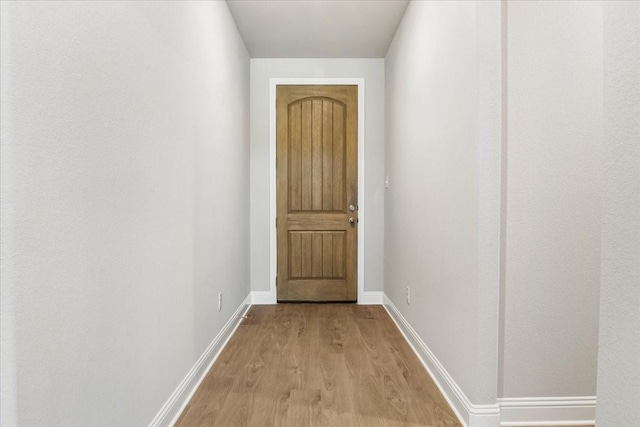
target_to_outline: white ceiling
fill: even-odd
[[[380,58],[384,57],[410,0],[227,0],[229,8],[236,22],[251,57],[264,58]]]

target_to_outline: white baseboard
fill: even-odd
[[[472,404],[454,380],[388,297],[383,295],[385,308],[388,312],[429,373],[462,424],[468,427],[495,427],[499,425],[503,427],[590,425],[595,425],[595,412],[596,398],[592,396],[581,397],[519,398],[499,398],[496,405],[476,405]]]
[[[552,426],[575,425],[595,425],[596,396],[582,396],[578,397],[560,397],[504,398],[498,399],[501,415],[501,426]]]
[[[362,295],[358,299],[358,304],[363,305],[383,305],[383,292],[375,291],[364,291]]]
[[[381,305],[383,302],[383,292],[371,291],[365,291],[358,299],[358,304],[365,305]],[[251,291],[251,305],[267,305],[277,303],[272,298],[270,291]]]
[[[269,291],[252,291],[250,295],[251,295],[251,305],[265,305],[276,304],[276,301],[272,301],[271,292]]]
[[[500,411],[498,405],[478,405],[472,404],[464,393],[432,352],[415,331],[389,298],[383,293],[383,300],[384,306],[416,354],[423,364],[460,421],[465,427],[497,427],[500,422]]]
[[[382,304],[434,381],[461,423],[466,427],[505,427],[595,425],[596,396],[565,397],[499,398],[497,405],[476,405],[471,403],[465,394],[389,298],[382,292],[366,292],[358,299],[358,304]],[[251,305],[272,304],[270,291],[254,291],[248,295],[194,365],[151,422],[148,427],[173,426],[236,329]]]
[[[209,371],[222,350],[241,322],[242,318],[251,306],[251,294],[249,294],[241,304],[211,343],[197,361],[148,426],[150,427],[173,426],[190,400],[204,378]]]

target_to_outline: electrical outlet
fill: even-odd
[[[222,309],[222,293],[221,291],[218,295],[218,311],[221,311]]]
[[[411,287],[406,287],[406,300],[407,304],[410,304],[411,297],[410,288]]]

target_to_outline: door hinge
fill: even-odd
[[[275,280],[275,284],[277,288],[278,286],[278,276],[276,276]]]
[[[277,228],[278,223],[277,222],[277,216],[275,219],[275,227]]]

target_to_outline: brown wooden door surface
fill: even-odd
[[[277,141],[277,288],[278,301],[356,301],[357,295],[357,86],[279,86],[276,99]],[[355,211],[350,211],[350,205],[356,207]]]

